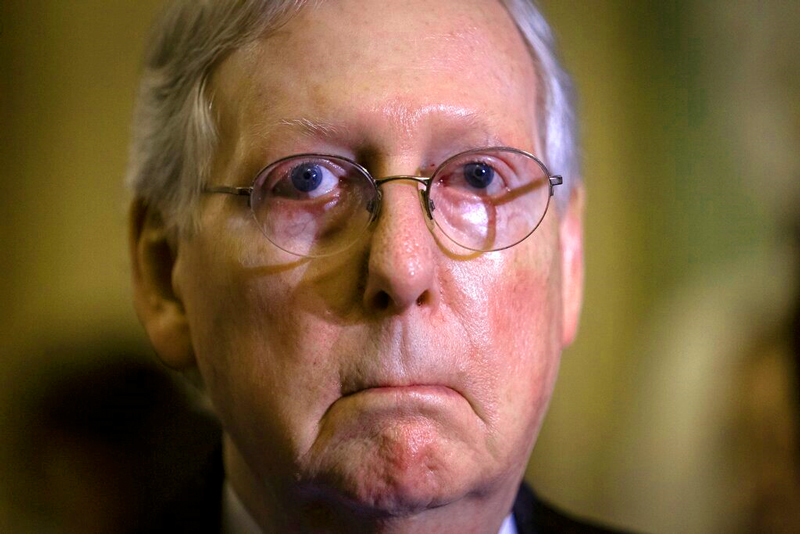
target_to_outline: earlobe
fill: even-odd
[[[129,220],[129,244],[132,266],[132,279],[135,309],[157,353],[164,363],[170,367],[183,370],[194,366],[195,362],[186,314],[174,281],[178,260],[177,244],[171,241],[168,229],[160,213],[138,199],[132,203]]]
[[[579,184],[572,190],[569,202],[560,224],[560,234],[562,261],[562,295],[563,303],[562,346],[566,347],[572,343],[577,335],[580,313],[582,306],[584,278],[583,231],[583,218],[585,202],[585,189]]]

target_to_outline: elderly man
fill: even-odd
[[[530,0],[321,0],[207,0],[178,2],[166,11],[155,31],[139,97],[129,179],[135,197],[131,213],[131,246],[136,310],[160,358],[172,368],[198,371],[223,426],[224,487],[207,524],[231,532],[536,532],[585,528],[543,505],[520,483],[555,384],[561,350],[575,337],[582,294],[582,189],[578,176],[567,78],[556,62],[547,25]]]

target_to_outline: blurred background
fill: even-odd
[[[527,477],[544,497],[571,512],[645,532],[800,532],[800,470],[798,464],[797,310],[800,275],[800,85],[800,5],[794,0],[641,0],[637,2],[589,0],[542,0],[578,89],[588,200],[586,226],[586,293],[578,342],[565,353],[559,383]],[[142,49],[159,1],[57,0],[4,0],[0,5],[0,236],[0,508],[0,532],[74,531],[59,521],[59,499],[72,492],[70,469],[92,458],[121,458],[130,453],[108,443],[95,455],[61,446],[83,423],[43,432],[42,428],[89,410],[99,397],[88,397],[61,413],[59,399],[85,398],[62,384],[79,375],[77,391],[102,393],[97,383],[140,384],[154,402],[110,411],[146,419],[164,399],[177,410],[170,417],[197,411],[196,400],[177,383],[164,382],[132,310],[126,243],[126,195],[123,185],[131,114]],[[97,370],[121,366],[131,372],[109,377]],[[181,434],[181,427],[157,421],[170,430],[162,441]],[[89,532],[86,521],[75,532]]]

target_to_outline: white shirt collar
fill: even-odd
[[[227,480],[224,482],[221,524],[221,534],[263,534],[261,529],[253,518]]]
[[[498,534],[518,534],[515,522],[513,518],[513,514],[509,514],[504,520],[499,530]]]
[[[263,534],[260,528],[243,504],[240,499],[226,479],[223,491],[222,516],[222,534]],[[498,534],[518,534],[515,523],[513,518],[513,514],[509,514],[504,520],[499,530]]]

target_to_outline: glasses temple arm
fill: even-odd
[[[235,195],[242,196],[247,196],[252,195],[253,187],[243,187],[221,186],[211,186],[204,188],[203,193],[218,193]]]

